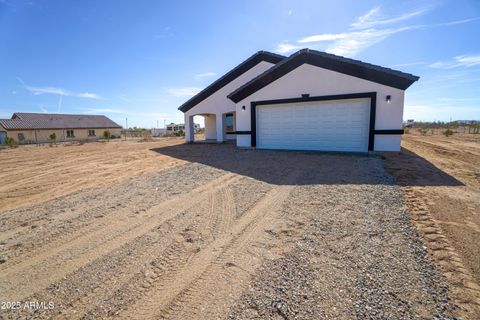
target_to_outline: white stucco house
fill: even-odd
[[[399,151],[401,140],[405,90],[420,77],[372,64],[309,49],[303,49],[287,57],[263,51],[258,52],[206,88],[179,107],[185,117],[186,142],[194,142],[194,116],[200,115],[205,117],[205,139],[220,142],[235,140],[238,147],[273,149],[333,151],[359,152],[380,151]]]

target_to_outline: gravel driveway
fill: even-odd
[[[151,150],[166,156],[186,160],[185,164],[160,172],[137,177],[108,188],[81,192],[31,207],[1,212],[3,237],[0,246],[3,262],[0,266],[0,301],[55,301],[53,310],[1,310],[4,318],[37,317],[150,319],[155,318],[188,319],[231,319],[408,318],[447,318],[452,307],[448,300],[447,290],[413,228],[405,211],[402,192],[384,170],[381,159],[366,156],[239,150],[230,144],[220,145],[179,145]]]

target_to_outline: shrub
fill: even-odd
[[[454,134],[454,132],[450,129],[448,129],[444,131],[443,134],[447,137],[448,137]]]
[[[12,137],[8,137],[8,135],[5,139],[5,144],[11,147],[14,145],[14,139]]]
[[[427,134],[427,130],[425,129],[419,129],[419,130],[421,134],[421,135],[425,136]]]
[[[185,136],[185,132],[183,130],[179,130],[179,131],[175,133],[175,136],[181,137]]]
[[[104,131],[103,133],[103,137],[108,140],[109,140],[113,137],[112,136],[111,132],[107,130],[108,131]]]

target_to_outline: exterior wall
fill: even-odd
[[[213,114],[223,114],[229,112],[235,111],[235,103],[226,97],[229,94],[239,87],[273,66],[274,64],[264,61],[262,61],[255,66],[244,73],[204,100],[199,103],[184,114],[190,115]]]
[[[217,138],[216,131],[216,116],[211,114],[212,115],[206,115],[204,116],[205,128],[205,139],[208,140],[214,140]]]
[[[42,143],[46,143],[50,142],[48,137],[53,133],[55,133],[57,138],[57,142],[68,141],[74,141],[97,140],[103,137],[103,132],[109,130],[113,136],[119,137],[121,134],[121,128],[102,128],[98,129],[73,129],[75,137],[66,137],[66,130],[58,129],[51,129],[29,130],[7,130],[7,136],[12,137],[17,145],[21,143],[18,139],[18,133],[23,133],[25,138],[22,144]],[[88,136],[88,130],[95,130],[96,137],[92,137]]]
[[[250,103],[254,101],[283,99],[299,97],[303,94],[308,94],[312,96],[319,96],[371,92],[377,92],[375,130],[402,129],[404,98],[404,91],[366,80],[306,64],[304,64],[256,92],[236,104],[236,121],[238,131],[251,131],[251,124]],[[401,135],[375,135],[375,151],[400,151]],[[238,135],[237,140],[237,147],[251,147],[251,135]],[[386,95],[391,95],[391,103],[386,102]],[[246,110],[241,110],[244,105]]]

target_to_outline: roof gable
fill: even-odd
[[[228,95],[231,100],[236,103],[247,97],[300,66],[304,64],[308,64],[374,82],[399,89],[404,90],[408,88],[411,84],[419,79],[419,77],[391,69],[367,63],[357,60],[350,59],[323,52],[307,49],[302,49],[245,84]]]
[[[263,61],[269,62],[275,64],[281,61],[287,57],[265,51],[259,51],[217,80],[208,86],[190,99],[178,108],[179,111],[185,112],[189,110],[222,88],[226,85],[240,76],[258,64]]]

